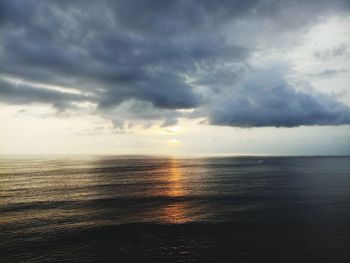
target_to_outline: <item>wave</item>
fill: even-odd
[[[299,225],[295,224],[271,224],[265,223],[256,224],[248,223],[243,222],[202,222],[174,224],[154,223],[149,222],[87,227],[69,231],[44,233],[30,239],[10,240],[0,241],[2,248],[2,259],[10,261],[43,262],[231,262],[235,261],[244,262],[255,262],[269,259],[268,262],[294,262],[285,260],[289,258],[302,262],[341,262],[349,255],[348,247],[342,246],[347,235],[339,228],[326,229],[322,226],[310,224]],[[329,255],[333,255],[330,261]]]

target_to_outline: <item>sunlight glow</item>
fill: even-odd
[[[173,138],[174,139],[170,139],[169,142],[173,145],[179,145],[180,143],[181,142],[177,139]]]
[[[173,126],[171,127],[167,127],[166,130],[172,133],[176,134],[180,134],[184,132],[185,128],[186,127],[177,126]]]

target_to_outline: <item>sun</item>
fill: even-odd
[[[173,138],[169,140],[170,144],[173,145],[179,145],[180,143],[180,141],[178,139],[174,138]]]

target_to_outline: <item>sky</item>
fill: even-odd
[[[122,154],[213,155],[350,155],[350,2],[346,0],[296,0],[192,1],[154,0],[100,1],[0,0],[0,154]]]

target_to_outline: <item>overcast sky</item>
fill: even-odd
[[[350,0],[322,0],[308,1],[296,0],[176,1],[172,0],[80,1],[0,0],[0,153],[7,154],[182,154],[264,154],[285,155],[350,154]]]

